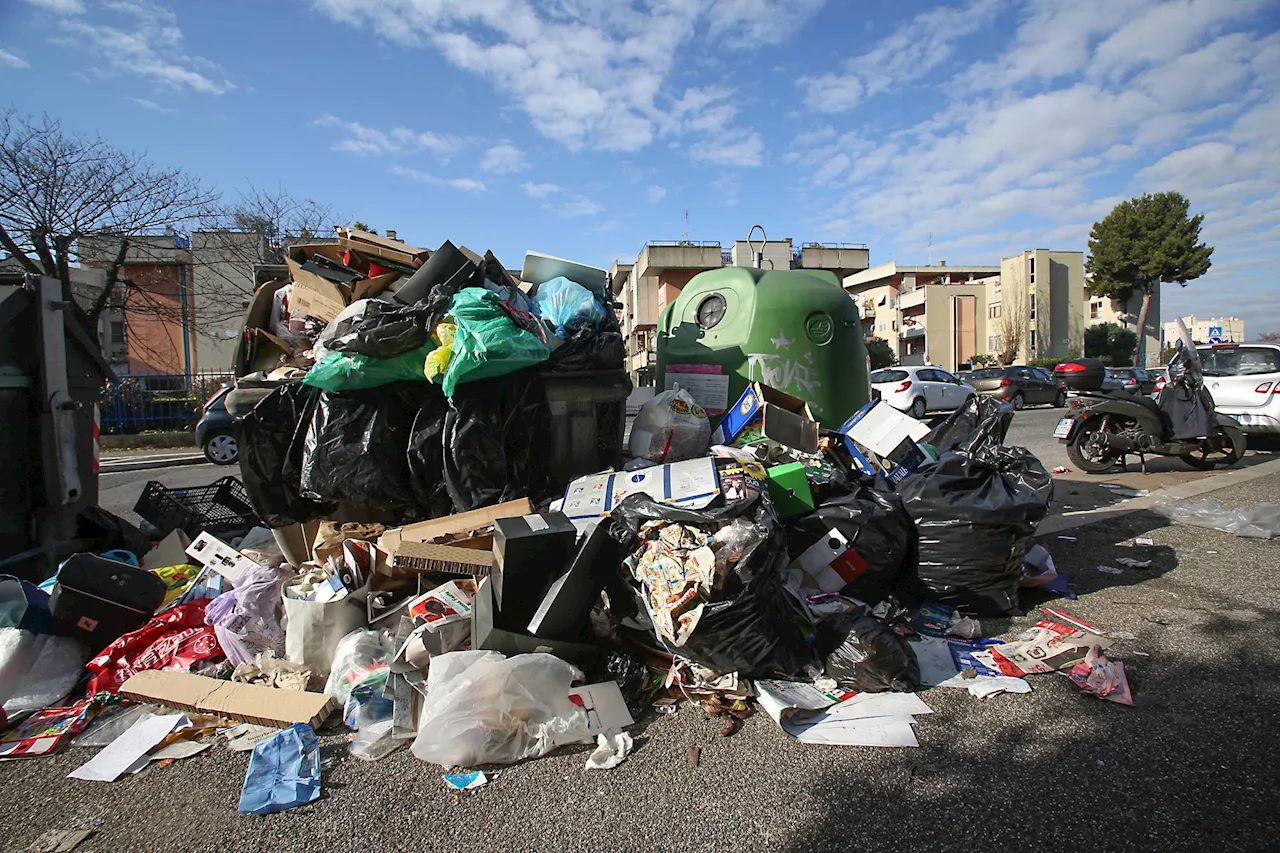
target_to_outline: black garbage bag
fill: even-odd
[[[373,300],[366,307],[364,314],[347,329],[339,328],[337,336],[326,345],[327,349],[338,352],[362,354],[373,358],[388,359],[420,348],[427,343],[431,336],[430,311],[425,305],[407,306]]]
[[[860,483],[847,493],[825,501],[812,512],[789,523],[787,527],[788,550],[792,559],[804,561],[811,548],[815,549],[809,562],[832,566],[847,582],[840,592],[870,604],[912,591],[916,575],[917,541],[915,526],[898,496]],[[830,557],[832,562],[820,563]]]
[[[616,331],[597,331],[586,328],[580,328],[566,338],[562,344],[552,351],[546,365],[547,369],[558,372],[570,371],[579,372],[623,369],[625,350],[622,335]]]
[[[456,513],[528,496],[535,501],[547,498],[552,425],[544,387],[535,367],[502,376],[458,384],[446,416],[442,432],[443,477]]]
[[[720,673],[738,672],[742,677],[806,677],[806,669],[817,663],[796,620],[790,598],[783,588],[783,574],[788,563],[784,534],[767,494],[747,499],[725,508],[700,511],[683,509],[656,502],[643,493],[628,496],[611,514],[615,522],[635,536],[646,521],[660,519],[716,531],[740,517],[754,523],[761,537],[746,547],[733,570],[726,573],[724,584],[703,607],[701,617],[682,645],[677,647],[659,635],[658,639],[671,654],[682,656]],[[623,565],[620,570],[636,597],[643,597],[638,584]]]
[[[301,475],[302,495],[313,500],[364,504],[376,508],[380,517],[408,519],[421,517],[411,478],[407,452],[412,425],[422,402],[425,383],[405,382],[366,391],[320,393],[315,412],[305,436],[305,452]]]
[[[827,619],[818,626],[815,642],[815,649],[824,662],[825,675],[839,682],[842,687],[860,692],[913,692],[920,687],[919,664],[913,651],[905,640],[891,629],[872,617],[843,614]]]
[[[1022,447],[983,447],[975,453],[951,452],[942,455],[937,464],[908,477],[896,489],[907,511],[916,522],[919,539],[918,576],[922,597],[952,606],[964,615],[979,616],[1019,615],[1018,588],[1025,552],[1037,524],[1046,515],[1052,492],[1052,478],[1034,455]]]
[[[304,450],[304,437],[310,425],[320,392],[300,382],[291,382],[275,388],[246,415],[236,419],[234,426],[238,445],[241,476],[255,511],[268,527],[278,528],[323,517],[336,509],[333,502],[312,500],[302,494],[300,483]]]
[[[990,396],[979,395],[970,399],[968,403],[952,412],[942,423],[934,427],[920,443],[929,444],[935,448],[939,456],[947,452],[958,449],[974,453],[979,447],[1002,445],[1014,415],[1012,407]]]
[[[92,540],[93,544],[89,549],[96,553],[109,550],[123,549],[135,554],[140,560],[151,548],[151,540],[138,527],[98,506],[87,506],[76,515],[76,540]]]
[[[438,386],[431,384],[426,387],[425,399],[415,415],[409,437],[406,455],[416,502],[433,518],[451,514],[455,511],[444,474],[445,426],[450,410],[448,400]]]

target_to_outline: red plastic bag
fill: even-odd
[[[85,666],[92,676],[87,689],[88,696],[101,692],[117,693],[124,682],[135,673],[148,670],[189,670],[194,663],[215,662],[225,657],[212,627],[205,623],[205,608],[208,601],[197,601],[175,607],[151,620],[138,630],[120,637]]]

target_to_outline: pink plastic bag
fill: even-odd
[[[258,567],[246,573],[237,587],[219,596],[207,605],[206,622],[211,625],[231,664],[252,663],[258,653],[270,651],[280,658],[285,657],[285,632],[282,624],[281,595],[282,584],[292,573],[286,570],[269,567]]]

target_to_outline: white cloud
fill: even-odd
[[[645,6],[602,0],[576,0],[547,4],[519,0],[315,0],[320,11],[341,24],[365,25],[387,38],[412,47],[430,46],[455,66],[485,78],[524,110],[536,130],[574,150],[636,151],[648,145],[661,134],[701,136],[725,127],[733,116],[734,108],[724,102],[703,112],[674,117],[683,96],[672,88],[673,66],[693,45],[703,51],[707,44],[740,47],[775,44],[787,39],[823,5],[823,0],[657,0]]]
[[[82,50],[93,59],[105,62],[110,73],[140,75],[163,87],[220,96],[236,88],[215,63],[201,57],[191,55],[183,42],[183,36],[176,13],[150,0],[102,0],[91,18],[80,0],[27,0],[35,5],[61,16],[54,41]]]
[[[175,114],[176,110],[162,106],[154,101],[148,99],[133,97],[128,97],[125,99],[145,109],[165,114]]]
[[[841,72],[799,78],[797,82],[805,91],[805,106],[820,112],[840,112],[854,107],[865,98],[896,89],[923,78],[953,55],[955,44],[987,25],[1004,4],[1002,0],[969,0],[964,6],[943,6],[920,13],[864,52],[845,62]]]
[[[663,186],[654,185],[649,187],[647,194],[648,199],[650,203],[657,203],[667,196],[667,191]]]
[[[530,166],[524,153],[517,147],[508,143],[502,143],[488,148],[483,154],[480,161],[480,167],[483,171],[500,174],[519,172],[527,170]]]
[[[332,146],[336,150],[357,154],[388,155],[428,151],[444,163],[461,147],[462,141],[455,136],[413,130],[399,126],[386,131],[370,127],[329,114],[323,114],[312,122],[318,126],[339,129],[346,135]]]
[[[526,195],[532,198],[544,198],[552,194],[563,192],[563,188],[553,183],[541,183],[527,182],[522,184],[522,188]]]
[[[6,65],[12,68],[22,70],[29,68],[30,64],[24,59],[16,54],[0,48],[0,65]]]
[[[599,203],[585,196],[575,195],[565,201],[548,205],[548,208],[565,217],[582,217],[593,216],[601,212],[604,208]]]
[[[86,11],[82,0],[26,0],[29,4],[60,14],[66,15],[75,14],[82,14]]]
[[[420,170],[398,166],[393,166],[390,171],[395,175],[423,184],[448,187],[465,192],[477,192],[486,190],[486,186],[482,181],[468,177],[444,178]]]
[[[696,142],[689,150],[693,160],[726,166],[745,167],[757,167],[763,164],[764,143],[760,134],[753,130],[736,130],[732,132],[725,132]]]

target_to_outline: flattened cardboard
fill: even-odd
[[[394,558],[401,541],[426,543],[451,535],[460,535],[475,530],[491,526],[496,519],[528,515],[534,511],[527,497],[504,503],[387,530],[378,541],[379,549]]]
[[[741,397],[726,413],[719,426],[721,443],[732,444],[758,418],[761,422],[761,431],[765,437],[804,453],[817,453],[819,426],[806,402],[762,383],[753,381],[744,391]]]
[[[184,672],[151,670],[137,673],[124,682],[120,690],[121,696],[135,701],[159,704],[177,709],[217,715],[254,724],[282,727],[298,723],[318,727],[336,707],[336,700],[324,694],[289,690],[220,680]]]

